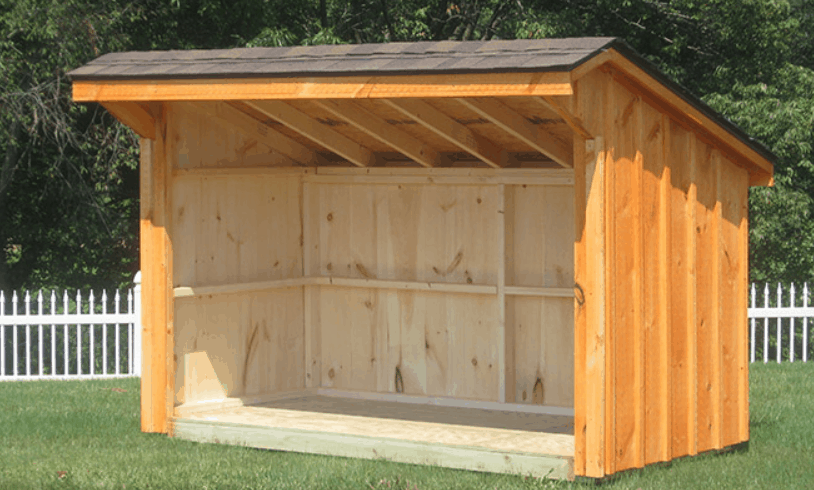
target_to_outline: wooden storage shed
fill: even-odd
[[[664,76],[615,38],[584,38],[510,41],[411,43],[108,54],[72,72],[74,100],[100,103],[141,136],[141,251],[144,322],[141,430],[187,438],[278,449],[567,478],[600,478],[628,469],[746,443],[749,437],[747,341],[747,198],[749,186],[772,183],[772,154]]]

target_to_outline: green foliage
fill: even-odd
[[[752,279],[803,280],[814,275],[814,228],[810,223],[814,207],[814,168],[811,157],[814,80],[814,2],[803,0],[561,0],[423,0],[232,0],[0,0],[0,169],[0,289],[27,287],[111,287],[128,283],[137,269],[137,160],[135,136],[97,106],[72,104],[65,72],[107,52],[128,50],[191,49],[435,40],[477,40],[579,36],[618,36],[673,78],[756,137],[778,155],[776,188],[753,190],[750,198]]]

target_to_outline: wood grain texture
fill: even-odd
[[[739,309],[744,306],[747,291],[744,287],[742,277],[747,259],[743,249],[742,228],[746,219],[745,196],[747,174],[729,161],[722,161],[720,195],[721,202],[720,261],[722,282],[720,286],[721,300],[721,366],[723,386],[722,391],[722,445],[729,446],[745,440],[744,413],[748,413],[748,399],[743,380],[746,375],[747,367],[746,361],[747,357],[746,344],[747,327],[746,314]]]
[[[669,120],[657,112],[649,104],[641,103],[642,173],[642,193],[643,273],[642,277],[643,289],[644,352],[645,356],[644,370],[645,408],[644,431],[644,464],[670,460],[670,434],[669,429],[671,414],[669,400],[670,386],[668,320],[669,286],[667,275],[670,260],[668,251],[670,247],[668,209],[670,169],[665,164],[666,152],[664,147],[667,141],[665,134],[669,129]]]
[[[694,343],[694,268],[695,253],[694,242],[691,236],[695,234],[693,214],[695,210],[694,196],[690,191],[692,184],[692,135],[671,120],[670,131],[670,161],[672,186],[670,200],[671,242],[673,247],[670,274],[672,288],[671,301],[671,341],[672,423],[672,458],[694,454],[695,414],[695,394]]]
[[[139,103],[131,102],[107,102],[102,104],[105,108],[110,113],[123,124],[129,127],[141,137],[151,139],[155,139],[156,135],[155,124],[155,119],[152,114]]]
[[[163,80],[73,81],[73,99],[78,102],[131,101],[229,100],[317,99],[402,98],[418,98],[558,95],[568,95],[572,93],[570,77],[567,72],[545,72],[541,73],[513,73],[426,75],[299,78],[295,77],[277,78]]]
[[[476,134],[468,128],[428,103],[417,99],[390,99],[383,101],[388,105],[404,114],[442,138],[459,147],[464,151],[473,155],[492,167],[497,168],[505,167],[508,162],[506,152],[491,141]]]
[[[372,152],[363,145],[344,136],[283,101],[243,101],[244,104],[270,118],[279,122],[312,141],[340,155],[357,166],[364,167],[372,166],[375,162],[375,158]]]
[[[720,281],[719,221],[720,207],[718,200],[718,158],[708,146],[698,142],[695,149],[697,162],[696,181],[697,194],[696,209],[696,264],[697,268],[696,319],[697,341],[696,345],[698,365],[697,378],[697,424],[698,436],[697,447],[699,452],[720,448],[721,416],[720,395],[721,383],[720,360],[720,342],[719,305],[722,299],[719,291]]]
[[[575,398],[575,442],[577,446],[577,457],[585,460],[585,471],[581,472],[582,464],[578,465],[580,475],[598,478],[608,473],[606,462],[606,439],[611,436],[607,413],[607,351],[606,240],[606,179],[608,152],[604,143],[604,116],[607,104],[604,86],[607,81],[603,73],[597,72],[579,80],[575,97],[576,114],[586,123],[591,134],[598,135],[592,140],[586,141],[583,164],[585,169],[585,200],[575,204],[575,209],[585,206],[584,224],[580,247],[585,255],[581,268],[576,255],[575,280],[580,285],[584,297],[582,306],[576,301],[575,322],[576,335],[585,337],[584,346],[576,343],[575,354],[584,353],[584,358],[575,361],[575,383],[586,387],[582,404]],[[584,370],[578,367],[584,364]]]
[[[507,250],[506,281],[514,286],[525,286],[555,288],[569,292],[566,298],[510,297],[507,303],[507,326],[514,334],[514,398],[517,403],[536,403],[559,406],[573,406],[574,375],[573,354],[573,300],[574,264],[573,247],[574,240],[573,221],[574,208],[573,187],[523,186],[508,186],[506,191],[512,206],[506,208],[507,228],[514,234],[506,242],[512,244]],[[533,396],[539,381],[538,397]]]
[[[441,157],[437,151],[426,143],[417,139],[376,115],[348,101],[336,100],[314,101],[319,106],[364,132],[368,136],[376,139],[402,153],[425,167],[432,167],[437,166],[441,163]]]
[[[176,404],[193,403],[207,400],[264,394],[304,388],[302,294],[298,288],[254,294],[186,299],[179,303],[176,312],[178,327],[175,354],[180,361],[175,379],[182,380],[175,394]]]
[[[173,389],[169,377],[167,348],[168,334],[172,334],[172,300],[170,295],[171,285],[168,280],[172,272],[172,251],[168,229],[171,221],[168,206],[168,188],[170,177],[166,138],[166,121],[162,113],[157,120],[157,136],[154,142],[142,141],[141,182],[141,262],[146,265],[142,268],[142,301],[144,329],[142,352],[144,371],[142,377],[142,432],[169,432],[168,408],[173,404],[166,391]]]
[[[504,131],[519,139],[556,162],[565,169],[573,167],[572,158],[573,160],[572,149],[565,144],[539,128],[510,108],[495,99],[485,98],[458,98],[457,101],[470,110],[485,118]]]
[[[611,284],[612,295],[613,353],[612,371],[614,395],[614,441],[613,445],[614,471],[643,466],[643,411],[644,407],[643,360],[644,351],[642,321],[642,251],[641,200],[642,158],[640,148],[640,99],[619,85],[615,85],[613,96],[613,139],[616,150],[611,173],[612,197],[608,204],[613,208],[613,247],[609,247],[613,272]]]

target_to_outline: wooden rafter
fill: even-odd
[[[593,135],[587,130],[581,120],[560,104],[557,100],[552,97],[538,97],[533,99],[548,109],[553,111],[558,114],[573,131],[588,140],[593,139]]]
[[[351,102],[342,100],[317,100],[315,104],[328,111],[370,136],[392,147],[425,167],[433,167],[438,165],[441,159],[439,153],[428,144],[397,128],[383,119]]]
[[[315,142],[342,156],[355,165],[362,167],[372,166],[375,162],[375,156],[371,151],[293,107],[285,102],[279,101],[246,101],[242,103],[275,120]]]
[[[489,165],[496,168],[504,167],[507,160],[507,154],[490,141],[477,135],[466,127],[432,106],[422,101],[414,99],[387,99],[382,101],[436,134],[471,154],[476,156]]]
[[[106,102],[101,104],[118,120],[135,131],[139,136],[150,139],[155,139],[156,135],[155,130],[155,119],[141,104],[133,102]]]
[[[324,160],[320,155],[298,142],[272,129],[236,108],[224,103],[212,103],[192,102],[191,105],[198,110],[228,123],[277,152],[291,158],[295,161],[305,165],[319,164]]]
[[[550,135],[542,131],[520,114],[493,98],[459,98],[455,99],[469,109],[488,120],[513,136],[519,139],[550,158],[563,167],[572,168],[573,151],[566,145]]]

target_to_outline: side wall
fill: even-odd
[[[274,159],[268,149],[187,104],[172,104],[167,109],[168,163],[173,170],[170,184],[173,256],[173,287],[203,287],[302,277],[301,179],[299,174],[224,173],[223,168],[270,164]],[[286,391],[303,387],[303,296],[302,287],[255,292],[241,292],[174,298],[174,383],[173,400],[175,404]]]
[[[576,82],[576,113],[597,139],[577,141],[577,215],[585,218],[577,220],[576,265],[577,282],[585,289],[586,303],[576,305],[576,475],[599,477],[652,463],[722,448],[748,440],[748,372],[746,347],[747,217],[748,173],[692,130],[681,117],[670,113],[658,100],[620,74],[597,69]]]

